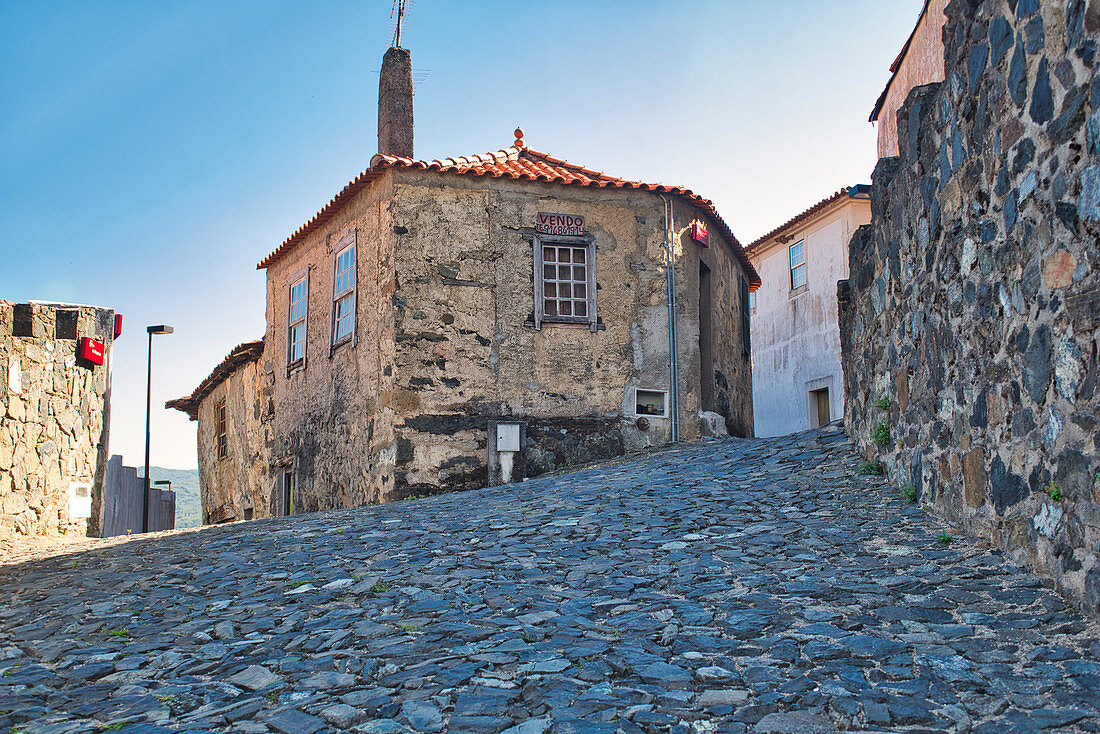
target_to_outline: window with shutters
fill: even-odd
[[[354,232],[343,240],[334,258],[334,277],[332,319],[332,350],[353,340],[355,326],[356,296],[356,249]]]
[[[218,460],[223,460],[227,458],[228,451],[227,438],[227,430],[226,399],[223,397],[216,401],[214,408],[214,421],[215,435],[216,455]]]
[[[590,235],[571,237],[552,237],[540,234],[531,234],[534,258],[535,310],[535,327],[540,328],[545,323],[585,324],[593,331],[597,330],[595,239]]]
[[[287,361],[288,374],[294,368],[304,365],[305,356],[308,289],[308,280],[305,274],[295,281],[289,286]]]

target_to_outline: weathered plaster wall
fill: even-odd
[[[382,500],[391,488],[395,451],[392,430],[392,368],[394,349],[392,322],[394,282],[392,252],[394,237],[389,209],[392,174],[388,173],[361,192],[330,221],[268,269],[267,325],[262,370],[273,374],[274,410],[271,455],[273,492],[283,471],[294,471],[296,482],[295,512],[356,506]],[[330,348],[335,246],[348,232],[356,232],[358,289],[355,339],[333,353]],[[309,274],[306,358],[304,367],[287,376],[288,288],[302,271]]]
[[[1098,459],[1100,315],[1100,78],[1096,74],[1100,3],[1092,0],[954,2],[948,9],[946,82],[916,90],[899,114],[900,158],[881,161],[874,176],[872,225],[859,231],[851,244],[850,301],[840,308],[850,430],[902,485],[912,484],[924,504],[1048,575],[1092,614],[1100,614],[1100,466]],[[883,446],[869,435],[880,423],[890,429]]]
[[[777,436],[808,429],[812,426],[808,390],[829,387],[831,419],[843,416],[844,395],[836,296],[836,281],[848,278],[848,243],[856,229],[870,221],[870,199],[846,197],[808,221],[784,233],[782,242],[774,239],[755,247],[750,256],[763,282],[756,294],[756,308],[752,320],[753,370],[753,405],[756,436]],[[801,240],[805,243],[807,288],[796,293],[790,289],[789,246]]]
[[[944,80],[944,48],[942,31],[945,20],[945,8],[950,0],[929,0],[927,9],[916,28],[909,47],[891,82],[877,122],[878,128],[878,154],[880,158],[898,155],[898,133],[896,115],[911,90],[919,86]]]
[[[671,420],[650,417],[649,431],[637,429],[633,389],[669,389],[667,288],[663,203],[659,197],[639,192],[583,189],[401,171],[396,182],[393,222],[404,229],[396,247],[397,290],[395,294],[396,361],[394,395],[398,485],[411,494],[482,485],[486,480],[488,422],[508,416],[526,423],[529,446],[524,468],[528,475],[669,440]],[[713,234],[709,251],[677,236],[683,436],[699,436],[698,283],[698,258],[706,260],[714,273],[715,385],[715,409],[726,412],[732,431],[751,433],[749,361],[741,354],[739,289],[730,282],[741,273],[728,248]],[[520,231],[533,226],[539,210],[584,215],[588,231],[596,237],[597,309],[603,328],[593,333],[585,326],[547,324],[534,329],[533,250]],[[682,232],[696,213],[678,204],[676,218]]]
[[[272,444],[273,400],[274,374],[263,370],[261,360],[253,360],[240,366],[199,404],[197,423],[198,465],[200,478],[203,524],[209,524],[251,518],[256,519],[273,516],[278,513],[273,501],[275,495],[275,479],[270,467],[270,449]],[[225,458],[218,458],[216,440],[215,407],[221,399],[225,399],[227,450]]]
[[[113,310],[87,307],[65,307],[0,301],[0,470],[0,534],[51,535],[62,533],[97,535],[108,445],[110,383],[110,358],[113,335]],[[71,482],[91,484],[92,516],[87,520],[70,517],[69,491]],[[77,362],[77,338],[89,336],[107,344],[105,363],[101,366]]]

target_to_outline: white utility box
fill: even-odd
[[[497,425],[497,452],[518,452],[520,449],[520,424],[515,424],[502,423]]]
[[[69,488],[69,515],[70,519],[86,519],[91,517],[91,485],[87,483],[71,482]]]

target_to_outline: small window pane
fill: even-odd
[[[586,285],[583,283],[578,283],[574,284],[572,289],[574,297],[579,298],[586,298]]]
[[[557,302],[554,300],[548,300],[550,299],[544,301],[544,311],[546,315],[551,316],[557,315]]]
[[[806,284],[806,269],[805,265],[801,265],[792,270],[792,289],[796,289]]]
[[[804,242],[800,242],[790,247],[790,260],[792,269],[805,263]]]
[[[559,286],[558,298],[572,298],[572,288],[570,284],[566,283],[560,283]]]
[[[572,307],[570,301],[559,301],[560,313],[562,315],[572,315]]]
[[[336,305],[336,319],[334,341],[338,342],[343,339],[351,336],[353,320],[352,317],[354,297],[349,295],[339,300]]]
[[[586,268],[583,266],[573,266],[573,280],[577,281],[582,282],[586,281]]]
[[[290,361],[295,362],[303,358],[304,354],[304,332],[305,328],[304,324],[297,324],[291,328],[291,340]]]
[[[585,251],[582,249],[573,249],[573,263],[585,263]]]
[[[558,266],[558,279],[563,280],[569,280],[571,270],[569,266]]]
[[[556,262],[556,255],[555,248],[551,247],[543,247],[543,257],[545,262],[551,263]]]
[[[544,285],[545,295],[547,297],[552,298],[557,296],[557,285],[554,283],[548,283]]]
[[[576,316],[587,316],[587,306],[586,302],[582,301],[578,301],[574,303],[574,312]]]
[[[544,279],[554,279],[556,271],[556,267],[553,265],[544,265]]]

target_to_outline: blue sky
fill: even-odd
[[[62,300],[112,307],[125,315],[126,331],[115,347],[111,451],[138,465],[144,452],[145,324],[169,323],[177,333],[157,338],[154,348],[153,464],[187,469],[196,465],[194,426],[183,414],[156,407],[193,389],[234,345],[264,333],[264,274],[254,266],[368,164],[376,148],[377,71],[391,35],[390,0],[261,0],[89,2],[1,0],[0,25],[0,299]],[[874,128],[865,120],[921,8],[922,0],[872,0],[526,1],[414,0],[403,40],[424,80],[416,87],[416,155],[431,159],[510,146],[518,124],[533,147],[622,177],[684,185],[710,198],[744,243],[843,186],[868,181],[875,162]]]

